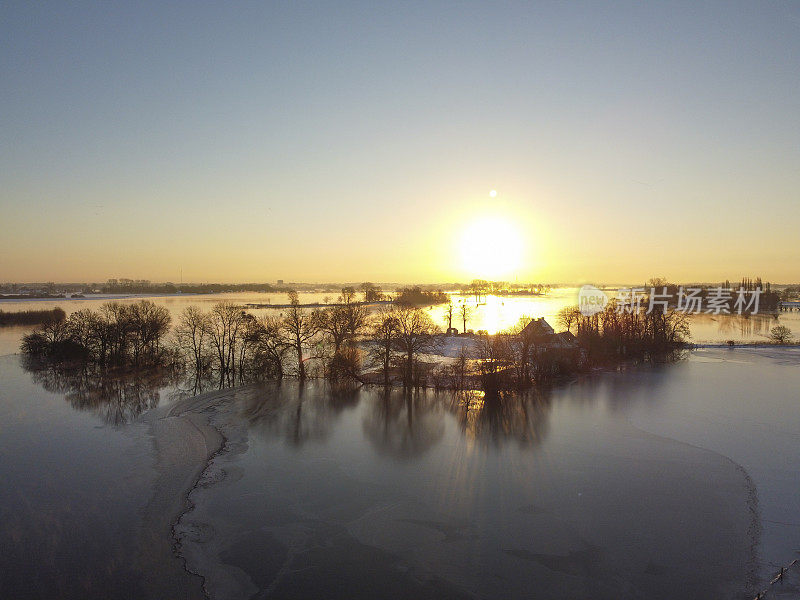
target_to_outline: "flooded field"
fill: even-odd
[[[521,317],[543,317],[558,330],[557,313],[561,308],[577,304],[578,288],[556,288],[543,296],[482,296],[480,304],[471,296],[452,294],[453,301],[458,308],[462,302],[469,305],[471,312],[465,328],[475,331],[483,330],[494,333],[516,325]],[[217,302],[228,301],[244,306],[248,304],[267,305],[285,305],[288,301],[287,294],[261,293],[232,293],[222,294],[119,297],[96,297],[81,299],[68,299],[21,301],[0,300],[0,309],[6,312],[49,309],[61,306],[67,314],[86,308],[97,308],[103,302],[111,300],[127,303],[146,298],[169,309],[174,322],[185,307],[195,305],[207,311]],[[715,315],[703,314],[690,316],[691,341],[695,343],[723,343],[732,339],[738,343],[767,341],[770,329],[778,324],[787,326],[800,335],[800,311],[774,314],[738,315]],[[0,327],[0,355],[17,352],[23,335],[31,330],[29,326]],[[337,300],[337,293],[304,293],[299,294],[300,304],[328,304]],[[448,324],[444,305],[424,307],[443,330]],[[279,313],[284,309],[272,308],[249,309],[254,314]],[[464,326],[459,316],[454,314],[453,326],[461,331]],[[379,310],[376,305],[371,310]]]
[[[189,399],[176,383],[160,380],[118,385],[107,401],[23,368],[19,356],[0,357],[0,415],[2,419],[0,482],[1,589],[5,598],[157,598],[183,590],[180,597],[202,597],[200,576],[212,598],[374,597],[515,598],[748,598],[800,550],[800,504],[798,497],[800,352],[789,350],[708,349],[678,363],[592,375],[562,386],[488,402],[478,394],[420,393],[409,396],[372,387],[338,394],[322,383],[250,386]],[[192,425],[222,433],[226,440],[198,442]]]

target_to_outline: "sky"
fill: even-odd
[[[574,283],[641,281],[656,275],[675,281],[719,281],[749,275],[784,283],[800,281],[800,2],[473,2],[41,3],[7,1],[0,4],[0,281],[103,281],[112,277],[173,281],[305,281],[441,282],[474,278]]]

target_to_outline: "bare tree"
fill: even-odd
[[[454,314],[455,308],[451,297],[448,302],[446,309],[446,313],[448,317],[448,331],[452,330],[452,322]]]
[[[470,284],[470,289],[472,293],[475,297],[477,302],[479,303],[481,299],[481,296],[485,296],[488,292],[489,288],[489,282],[485,280],[475,279]]]
[[[262,335],[261,323],[251,314],[244,312],[242,314],[242,325],[236,350],[237,359],[237,370],[240,380],[244,379],[245,372],[250,364],[250,359],[255,352],[258,343]]]
[[[465,346],[462,346],[460,350],[453,370],[455,377],[454,385],[455,389],[460,390],[466,389],[467,379],[469,375],[470,359],[469,353]]]
[[[669,284],[668,280],[664,277],[650,277],[645,284],[646,289],[654,288],[659,289],[657,288],[667,287]]]
[[[392,355],[398,333],[398,325],[395,311],[390,309],[379,312],[376,316],[371,326],[372,344],[370,348],[370,357],[380,365],[384,381],[384,385],[389,385],[389,378],[392,359]]]
[[[576,306],[565,306],[558,311],[556,319],[560,327],[571,333],[572,326],[576,325],[581,316],[580,309]]]
[[[99,310],[100,318],[103,322],[103,334],[107,337],[106,342],[106,346],[108,350],[108,360],[112,362],[119,362],[126,353],[130,338],[130,325],[126,306],[118,302],[109,302],[102,305]]]
[[[246,314],[238,307],[230,302],[221,302],[214,306],[208,316],[206,327],[206,333],[216,356],[220,374],[220,379],[231,378],[236,368],[235,358],[240,335],[243,331],[246,320]]]
[[[435,343],[434,336],[439,330],[426,311],[418,308],[401,307],[394,310],[397,326],[397,334],[394,344],[395,349],[403,356],[404,376],[404,386],[409,387],[413,384],[414,362],[417,355],[433,349]]]
[[[150,300],[142,300],[127,306],[127,317],[130,324],[131,342],[133,349],[133,365],[139,365],[142,354],[146,353],[151,359],[155,359],[159,351],[161,338],[168,333],[171,321],[171,317],[166,307],[157,305]]]
[[[50,321],[40,325],[31,333],[25,335],[22,342],[21,348],[22,352],[27,354],[43,356],[49,353],[58,351],[59,345],[66,343],[70,338],[70,329],[68,321]]]
[[[286,343],[292,347],[297,356],[298,368],[298,376],[301,381],[306,380],[306,370],[304,362],[304,349],[307,345],[314,337],[318,331],[316,318],[299,307],[296,296],[291,306],[288,310],[281,323],[281,330],[282,336]]]
[[[781,325],[773,327],[770,331],[770,337],[774,343],[779,344],[788,344],[793,337],[792,331],[788,327]]]
[[[103,364],[105,360],[107,352],[107,332],[103,321],[98,313],[89,309],[82,309],[71,314],[69,318],[71,334],[74,339],[81,345],[87,349],[90,356],[99,363]]]
[[[258,366],[257,370],[267,377],[282,379],[284,372],[283,363],[285,354],[290,348],[282,337],[282,321],[276,317],[266,315],[259,318],[260,334],[255,345],[255,360]]]
[[[343,346],[336,352],[328,362],[326,368],[326,375],[331,381],[338,382],[357,382],[364,383],[361,376],[362,354],[360,349],[354,345],[348,344]]]
[[[320,310],[312,313],[317,329],[322,332],[332,345],[334,353],[338,351],[347,338],[350,330],[347,315],[347,307],[342,305],[339,305]]]
[[[351,303],[329,307],[314,313],[317,328],[327,336],[333,345],[334,353],[339,352],[345,343],[355,338],[365,326],[367,321],[367,309],[361,304]]]
[[[164,359],[164,354],[161,350],[161,339],[168,332],[171,319],[167,309],[145,300],[133,304],[111,303],[103,304],[97,312],[87,309],[78,311],[65,320],[53,320],[45,322],[26,340],[23,350],[33,354],[46,354],[57,359],[67,359],[98,363],[104,365],[109,361],[114,363],[137,367],[144,361],[155,363]]]
[[[339,298],[340,302],[348,305],[354,302],[356,294],[355,288],[348,286],[342,288],[340,297]]]
[[[368,303],[377,302],[381,300],[383,295],[381,288],[370,282],[365,282],[361,285],[361,289],[364,295],[364,301]]]
[[[203,371],[208,344],[208,333],[209,329],[208,316],[197,307],[192,305],[185,308],[181,314],[174,332],[176,343],[181,350],[191,356],[194,364],[194,370],[198,374]]]
[[[466,328],[467,322],[471,315],[472,311],[468,305],[467,306],[466,300],[463,300],[459,310],[459,313],[462,319],[463,329],[463,333],[467,334],[466,333]]]

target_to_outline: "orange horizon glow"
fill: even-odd
[[[357,281],[435,283],[495,277],[529,283],[637,282],[659,274],[675,281],[723,281],[749,275],[780,283],[800,283],[799,144],[800,78],[792,77],[800,46],[798,5],[741,4],[731,8],[650,5],[615,12],[603,3],[520,3],[498,7],[487,2],[459,12],[444,3],[397,6],[390,10],[351,4],[258,3],[231,11],[217,4],[194,5],[191,18],[171,8],[71,6],[15,2],[3,9],[0,112],[4,142],[0,159],[0,282],[102,282],[110,278],[139,279],[186,282]],[[468,248],[463,236],[477,238],[476,251]]]

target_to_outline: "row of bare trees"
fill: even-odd
[[[448,332],[453,328],[453,317],[460,318],[463,328],[463,333],[467,334],[467,323],[472,315],[473,309],[469,306],[465,300],[458,305],[453,304],[452,298],[450,298],[445,309],[445,313],[448,319]]]
[[[224,379],[252,377],[281,377],[285,374],[292,374],[303,380],[310,376],[324,375],[332,379],[361,379],[362,352],[356,343],[367,338],[373,323],[365,306],[355,300],[355,289],[344,288],[337,305],[311,311],[300,306],[297,294],[290,291],[290,306],[279,315],[256,317],[229,303],[219,303],[208,314],[193,306],[184,310],[175,329],[175,338],[177,346],[197,373],[214,371]]]
[[[158,364],[184,365],[198,377],[217,378],[221,385],[245,380],[282,378],[286,374],[304,380],[309,377],[326,377],[335,382],[374,382],[389,385],[397,380],[407,387],[424,385],[463,388],[479,373],[488,382],[495,372],[516,373],[514,380],[519,383],[530,382],[536,373],[533,341],[519,335],[524,323],[515,331],[496,336],[484,336],[478,354],[463,352],[454,363],[433,357],[443,339],[428,313],[422,309],[408,306],[389,306],[371,314],[363,304],[356,301],[354,290],[345,287],[336,305],[314,311],[301,307],[295,293],[290,294],[291,305],[281,313],[256,316],[229,302],[220,302],[206,312],[197,306],[189,306],[179,315],[169,344],[164,342],[172,321],[167,310],[149,301],[127,304],[115,302],[105,303],[98,311],[84,310],[74,313],[64,320],[45,324],[24,339],[23,349],[26,353],[63,360],[79,360],[105,366],[150,366]]]
[[[216,372],[223,380],[251,378],[279,378],[286,374],[294,375],[303,380],[311,376],[323,376],[335,381],[365,381],[365,370],[379,373],[382,381],[387,384],[395,378],[410,386],[419,376],[420,356],[434,349],[438,328],[424,310],[411,307],[391,307],[372,314],[345,288],[338,304],[321,309],[311,310],[300,307],[296,294],[290,294],[290,306],[279,315],[256,317],[231,304],[219,303],[209,313],[192,306],[184,310],[174,331],[176,344],[185,360],[197,373]]]
[[[400,307],[380,312],[371,326],[370,357],[379,370],[384,384],[389,384],[393,369],[399,372],[404,386],[410,387],[418,383],[420,371],[420,355],[436,351],[438,328],[427,313],[423,309],[408,307]]]
[[[221,386],[236,381],[264,379],[324,377],[336,382],[371,382],[389,385],[398,380],[406,387],[430,386],[460,389],[481,385],[486,391],[526,387],[536,380],[571,373],[585,365],[651,356],[680,348],[689,333],[685,315],[669,310],[621,312],[612,304],[596,315],[586,316],[573,307],[559,313],[559,322],[567,332],[574,330],[578,338],[559,348],[547,334],[540,340],[525,327],[531,319],[522,319],[516,327],[498,334],[464,339],[463,348],[454,361],[434,356],[445,339],[426,311],[416,307],[392,305],[373,313],[355,298],[354,289],[344,288],[337,304],[313,311],[300,306],[296,292],[290,294],[291,304],[282,313],[256,316],[231,303],[222,301],[206,312],[193,305],[182,311],[167,343],[171,320],[167,310],[149,301],[103,304],[98,311],[81,310],[65,319],[46,323],[24,338],[22,349],[27,354],[65,360],[78,360],[104,366],[147,366],[165,364],[188,366],[198,377],[217,377]],[[449,322],[452,326],[454,307],[450,306]]]
[[[275,318],[264,316],[258,318],[229,302],[215,304],[209,312],[204,312],[196,306],[189,306],[181,313],[174,331],[174,339],[178,354],[191,366],[198,377],[216,372],[221,382],[231,383],[235,378],[242,379],[251,375],[262,377],[282,377],[284,357],[286,346],[282,341],[281,330],[282,324]]]

